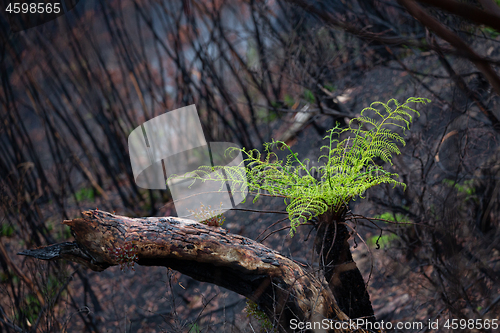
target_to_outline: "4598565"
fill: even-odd
[[[34,14],[36,13],[40,14],[45,13],[53,13],[57,14],[61,12],[61,4],[58,2],[50,3],[52,2],[37,2],[39,3],[33,2],[16,2],[14,3],[8,3],[6,8],[6,12],[11,13],[9,14],[28,13]]]
[[[456,330],[457,329],[492,329],[494,330],[499,328],[498,319],[447,319],[443,328]]]

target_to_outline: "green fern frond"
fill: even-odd
[[[383,183],[405,187],[404,183],[398,181],[398,174],[388,172],[375,163],[377,158],[392,165],[393,154],[401,154],[398,144],[405,145],[405,140],[394,128],[404,131],[410,128],[414,116],[421,115],[408,105],[412,103],[429,103],[429,99],[412,97],[402,104],[393,98],[386,103],[375,102],[362,110],[360,116],[351,120],[347,128],[341,129],[338,124],[330,130],[324,138],[328,142],[319,149],[327,151],[318,158],[319,167],[307,167],[309,160],[301,160],[284,141],[274,141],[264,144],[264,155],[257,150],[249,150],[232,147],[228,149],[228,153],[240,152],[244,156],[242,164],[235,166],[227,166],[201,167],[197,170],[182,176],[173,175],[169,178],[187,178],[196,181],[216,181],[224,184],[229,183],[233,193],[250,191],[255,194],[254,203],[262,192],[284,197],[291,224],[290,233],[292,237],[298,226],[316,216],[323,214],[329,209],[338,210],[350,201],[362,196],[365,191],[372,187]],[[284,159],[280,160],[273,149],[286,150],[290,153]],[[312,177],[315,171],[320,175],[316,178]],[[341,140],[340,135],[349,135]],[[221,190],[225,190],[225,186],[221,186]]]
[[[291,224],[290,235],[293,236],[296,231],[296,228],[302,223],[304,223],[308,220],[325,212],[328,208],[328,206],[321,197],[317,198],[296,198],[290,202],[286,209],[288,213]]]

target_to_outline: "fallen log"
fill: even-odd
[[[208,226],[191,220],[174,217],[155,217],[131,218],[97,210],[90,210],[82,213],[82,218],[64,221],[71,229],[75,241],[62,243],[23,251],[18,254],[44,260],[67,259],[78,263],[95,271],[102,271],[111,266],[136,263],[140,265],[169,267],[200,281],[213,283],[238,293],[257,303],[278,328],[282,332],[302,331],[291,325],[291,322],[329,322],[331,326],[325,329],[325,324],[309,332],[350,332],[347,328],[334,328],[333,322],[348,322],[349,318],[340,310],[330,289],[323,278],[317,273],[306,271],[301,265],[260,243],[242,236],[229,233],[225,228]]]

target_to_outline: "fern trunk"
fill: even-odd
[[[315,246],[319,259],[319,263],[323,270],[325,278],[336,299],[340,309],[351,318],[365,318],[370,321],[375,321],[374,313],[368,292],[363,278],[352,256],[348,240],[350,235],[345,223],[345,208],[341,208],[338,212],[330,209],[325,213],[319,216],[318,222],[316,225],[317,234],[315,242]]]

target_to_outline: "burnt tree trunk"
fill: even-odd
[[[325,278],[335,298],[340,309],[350,318],[363,318],[374,323],[375,319],[374,313],[364,280],[353,258],[348,241],[350,236],[344,218],[346,210],[344,207],[337,211],[331,209],[319,216],[318,222],[315,226],[317,231],[315,242],[315,246],[319,259],[320,266],[323,270]]]
[[[113,265],[123,264],[123,257],[119,257],[116,253],[125,253],[140,265],[169,267],[198,280],[213,283],[236,292],[256,302],[276,325],[281,332],[293,332],[289,324],[292,319],[303,322],[320,322],[325,319],[337,321],[349,321],[349,317],[339,309],[334,296],[324,280],[303,269],[301,265],[253,240],[237,235],[232,234],[223,228],[207,226],[190,220],[173,217],[158,217],[132,218],[112,214],[107,212],[90,210],[82,213],[83,217],[62,222],[71,227],[76,242],[66,242],[36,249],[26,250],[18,254],[26,255],[45,260],[66,259],[77,262],[95,271],[101,271]],[[349,329],[319,328],[308,332],[349,332]]]

